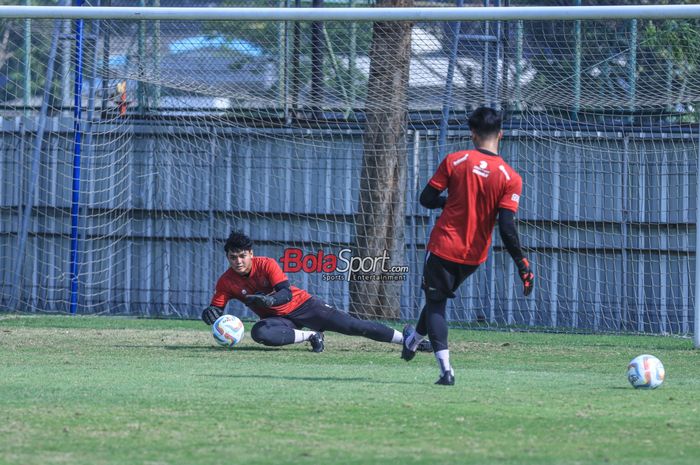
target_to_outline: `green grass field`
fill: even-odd
[[[560,335],[451,330],[450,339],[457,384],[453,387],[433,386],[439,374],[432,354],[419,353],[410,364],[399,359],[400,347],[327,333],[325,353],[312,354],[304,344],[277,349],[257,345],[248,338],[233,351],[219,348],[202,322],[88,317],[0,316],[0,464],[189,464],[284,463],[347,464],[392,463],[463,464],[700,464],[700,354],[687,339],[649,337]],[[634,390],[625,379],[628,360],[641,353],[653,353],[664,362],[668,376],[663,386],[653,391]]]

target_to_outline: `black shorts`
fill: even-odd
[[[375,321],[363,320],[354,317],[333,307],[317,297],[313,296],[289,314],[264,318],[254,325],[253,331],[261,336],[257,338],[262,341],[267,338],[262,334],[266,328],[276,327],[278,332],[280,328],[289,330],[307,328],[316,331],[330,331],[348,335],[365,337],[382,342],[391,342],[394,335],[393,329]],[[268,335],[267,340],[272,337]]]
[[[317,297],[313,296],[287,315],[281,317],[293,323],[296,329],[307,328],[317,331],[325,331],[330,324],[331,327],[336,320],[345,318],[348,315],[333,307]]]
[[[455,298],[455,292],[464,280],[476,271],[479,265],[471,265],[458,263],[447,260],[428,252],[425,260],[422,282],[422,287],[426,294],[426,296],[432,300],[441,300],[445,298]]]

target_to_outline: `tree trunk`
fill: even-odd
[[[374,22],[373,37],[370,53],[370,67],[366,103],[366,124],[358,210],[355,215],[356,230],[355,237],[355,257],[382,257],[386,251],[391,258],[386,266],[404,265],[405,191],[407,171],[407,145],[406,140],[407,118],[407,91],[410,61],[412,24],[407,22]],[[400,317],[400,292],[404,281],[350,281],[350,313],[365,318],[394,319]],[[413,0],[377,0],[377,7],[413,7]]]

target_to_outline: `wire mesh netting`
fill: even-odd
[[[350,312],[371,319],[415,318],[423,304],[420,282],[426,243],[437,214],[418,206],[417,196],[446,154],[472,146],[466,120],[472,109],[485,104],[503,110],[505,134],[500,153],[524,178],[523,196],[517,217],[521,241],[538,277],[534,295],[524,299],[512,261],[495,233],[494,248],[487,262],[464,284],[448,308],[450,321],[468,326],[544,328],[566,331],[627,331],[687,335],[693,331],[698,165],[699,26],[696,20],[384,22],[175,21],[91,20],[79,25],[75,20],[0,19],[0,96],[2,132],[0,139],[0,219],[1,305],[9,310],[55,312],[103,313],[197,318],[226,264],[222,244],[231,229],[240,228],[253,237],[256,255],[290,259],[290,249],[301,259],[286,268],[293,283]],[[320,267],[327,255],[338,261],[389,256],[390,267],[349,274]],[[326,2],[299,2],[300,6],[452,6],[454,2]],[[208,1],[190,5],[294,7],[297,2]],[[132,2],[112,0],[111,6],[174,6],[175,2]],[[243,305],[232,303],[233,311],[246,314]]]

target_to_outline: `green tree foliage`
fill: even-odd
[[[225,50],[226,57],[232,60],[231,69],[235,70],[243,68],[255,60],[294,60],[293,56],[298,57],[298,76],[302,87],[308,87],[312,77],[312,65],[310,61],[313,45],[310,22],[293,22],[283,23],[267,21],[248,22],[208,22],[204,29],[209,38],[223,37],[229,40],[244,40],[263,50],[263,57],[254,58],[232,50]],[[327,92],[343,92],[345,101],[363,97],[367,78],[358,70],[349,65],[350,61],[348,57],[353,54],[368,56],[372,39],[372,25],[366,23],[362,24],[343,22],[328,22],[324,23],[322,43],[316,45],[321,47],[324,55],[323,72]],[[295,1],[288,2],[277,0],[261,0],[254,6],[273,8],[283,7],[288,3],[294,8]],[[251,7],[251,0],[228,0],[221,5],[227,7]],[[351,2],[334,2],[325,2],[324,8],[349,7]],[[356,6],[367,6],[375,2],[368,0],[358,0],[352,3]],[[312,0],[303,0],[300,7],[308,8],[312,6]],[[294,41],[298,34],[298,42]],[[284,58],[280,52],[286,53]]]
[[[700,22],[692,19],[638,21],[634,24],[632,20],[580,20],[580,69],[581,103],[585,108],[639,110],[645,108],[659,108],[662,100],[678,104],[666,106],[665,110],[689,111],[688,101],[694,99],[690,92],[699,88],[698,66],[700,62]],[[562,102],[575,100],[576,59],[577,47],[575,21],[524,21],[524,57],[537,75],[525,91],[529,101],[539,101],[553,95]],[[606,0],[581,0],[580,6],[696,4],[696,0],[620,0],[613,2]],[[576,0],[511,0],[510,6],[575,6]],[[514,41],[512,33],[509,37],[509,53],[514,53]]]
[[[678,81],[680,85],[677,98],[678,103],[684,101],[689,85],[699,85],[697,77],[700,61],[700,21],[687,19],[659,22],[650,22],[646,25],[645,32],[646,41],[644,47],[668,63],[668,86]]]
[[[46,20],[0,19],[0,101],[21,101],[24,94],[25,70],[25,33],[27,25],[30,24],[31,38],[30,56],[31,72],[31,96],[38,95],[45,84],[46,64],[51,41],[52,21]],[[32,0],[31,5],[38,6],[54,6],[58,4],[58,0]],[[0,5],[16,5],[21,2],[8,0],[0,0]]]

